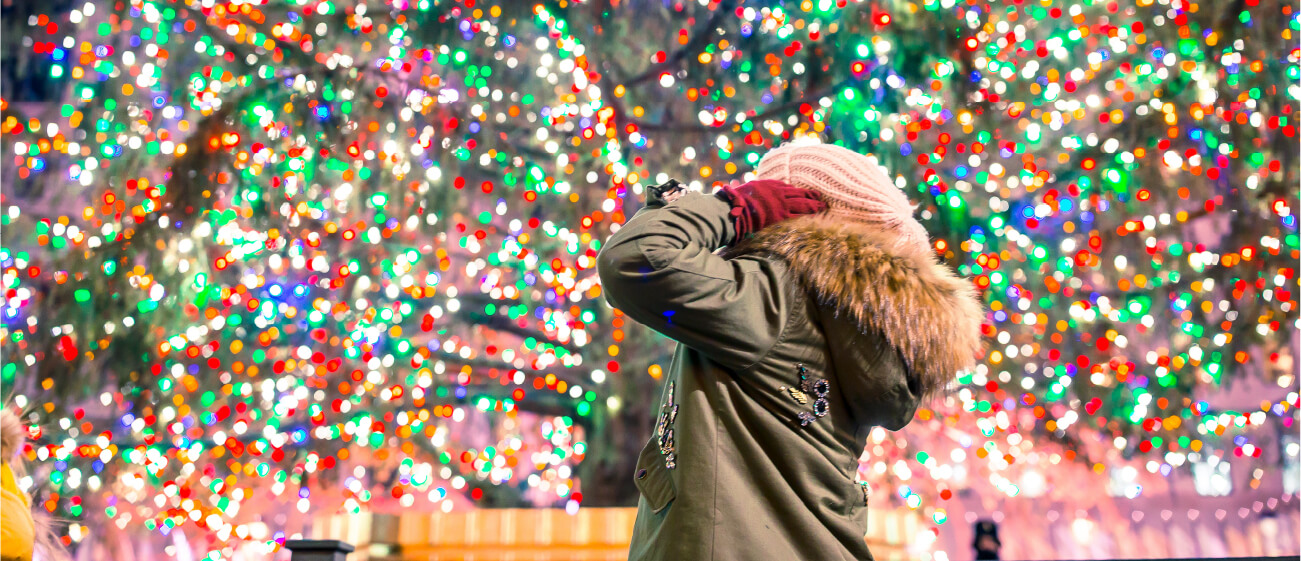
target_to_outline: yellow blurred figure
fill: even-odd
[[[26,430],[17,415],[8,409],[1,409],[0,414],[0,561],[33,561],[34,553],[41,552],[35,558],[40,561],[63,561],[68,559],[67,551],[59,544],[45,517],[34,517],[31,508],[31,500],[18,485],[18,477],[24,474],[23,464],[17,455],[26,438]]]
[[[14,471],[13,461],[25,436],[19,418],[6,408],[0,412],[0,559],[7,561],[15,560],[28,561],[32,560],[35,540],[35,526],[30,507],[30,500],[18,486]]]

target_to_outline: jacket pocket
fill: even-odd
[[[654,437],[643,449],[639,456],[634,477],[634,483],[654,513],[658,513],[665,509],[676,497],[676,487],[673,481],[672,475],[665,465],[665,459],[660,452]]]

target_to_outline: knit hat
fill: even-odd
[[[897,231],[899,235],[898,243],[920,248],[930,246],[926,230],[912,215],[915,209],[901,190],[895,186],[888,176],[886,170],[874,160],[841,146],[797,141],[775,148],[763,156],[756,170],[757,178],[779,180],[794,186],[819,191],[828,205],[828,215],[839,219],[873,224],[886,231]]]

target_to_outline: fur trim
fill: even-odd
[[[769,226],[729,253],[733,255],[762,252],[784,260],[806,289],[840,313],[854,320],[863,332],[878,332],[899,352],[911,374],[916,377],[927,398],[945,387],[958,372],[972,368],[981,349],[981,325],[985,314],[973,285],[938,262],[928,247],[911,247],[897,243],[895,237],[873,226],[850,222],[829,222],[825,215],[800,217]]]
[[[26,432],[17,416],[7,408],[2,408],[0,412],[0,456],[5,462],[10,461],[19,450],[24,440]]]

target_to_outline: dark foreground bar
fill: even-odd
[[[291,561],[345,561],[348,554],[354,551],[354,546],[345,542],[334,540],[287,540],[283,546],[291,551]]]
[[[1298,561],[1297,556],[1265,557],[1226,557],[1222,558],[1218,557],[1190,558],[1158,558],[1126,559],[1100,560],[1101,561]],[[1036,561],[1034,560],[1015,560],[1018,561]],[[1014,560],[1004,560],[1008,561]]]
[[[289,540],[284,543],[284,547],[292,552],[290,561],[346,561],[347,555],[356,549],[350,544],[336,540]],[[1155,558],[1099,560],[1100,561],[1297,561],[1297,557],[1292,556],[1270,557],[1253,557],[1203,558]],[[1042,561],[1040,560],[1007,560],[1011,561]],[[402,554],[397,554],[400,559]]]

